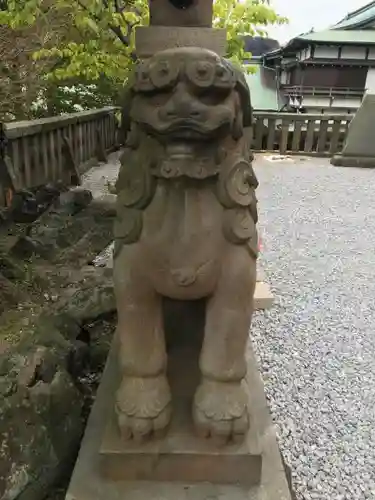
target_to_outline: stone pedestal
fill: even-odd
[[[375,145],[373,129],[375,121],[375,94],[366,93],[364,97],[361,105],[349,126],[348,132],[342,153],[334,156],[331,160],[331,164],[335,166],[373,168],[375,167]]]
[[[169,0],[151,0],[149,4],[150,6],[150,25],[169,26],[177,26],[182,25],[192,27],[200,26],[203,27],[212,27],[213,8],[212,1],[202,0],[173,0],[172,2]]]
[[[226,500],[292,500],[276,439],[275,431],[267,408],[262,384],[253,355],[249,351],[249,370],[246,382],[251,389],[250,408],[252,426],[246,445],[220,448],[200,443],[190,431],[190,411],[183,407],[189,403],[191,388],[196,382],[196,377],[183,375],[192,365],[193,358],[181,347],[186,362],[179,366],[170,367],[172,371],[179,370],[181,377],[172,389],[180,392],[175,413],[174,421],[165,439],[141,447],[120,442],[116,428],[112,422],[113,400],[118,383],[117,362],[117,343],[115,339],[112,347],[88,424],[68,491],[66,500],[184,500],[205,500],[209,499]],[[176,363],[181,362],[181,356],[175,356]]]
[[[229,484],[236,483],[249,487],[259,484],[261,477],[262,458],[257,427],[253,425],[244,443],[221,447],[207,440],[195,436],[192,419],[192,402],[194,393],[199,381],[198,359],[200,350],[185,346],[170,347],[168,378],[171,385],[173,405],[173,416],[171,425],[164,438],[138,445],[132,441],[122,442],[114,416],[110,417],[100,448],[100,464],[103,477],[116,481],[125,480],[142,480],[176,482],[208,482],[220,484]],[[118,372],[114,378],[119,381]]]

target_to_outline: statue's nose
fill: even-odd
[[[160,119],[164,121],[169,121],[175,119],[193,119],[199,121],[205,120],[205,112],[203,108],[185,89],[179,88],[170,99],[166,105],[160,109],[159,114]]]

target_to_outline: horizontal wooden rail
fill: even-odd
[[[324,114],[267,113],[259,112],[254,112],[253,138],[252,149],[257,152],[277,152],[281,154],[295,154],[325,156],[332,156],[341,150],[345,141],[349,124],[354,115]]]
[[[61,116],[30,121],[15,122],[6,124],[4,128],[6,143],[0,156],[0,207],[8,205],[12,190],[29,189],[46,183],[62,181],[68,184],[77,183],[79,174],[83,172],[96,160],[105,161],[107,152],[115,148],[117,144],[117,135],[118,128],[116,114],[118,107],[107,107],[101,109],[87,111]]]
[[[118,127],[116,115],[118,108],[114,107],[105,108],[38,120],[9,123],[4,126],[6,142],[0,138],[0,207],[9,205],[12,191],[30,188],[51,182],[62,181],[68,184],[77,182],[79,176],[93,160],[106,161],[106,152],[118,146]],[[257,152],[277,152],[281,154],[296,154],[332,156],[342,149],[352,115],[324,114],[301,114],[266,112],[254,112],[253,138],[252,149]]]

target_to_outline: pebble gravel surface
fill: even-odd
[[[296,498],[300,500],[375,500],[375,170],[332,167],[326,159],[295,158],[283,161],[268,161],[266,157],[257,156],[254,164],[260,184],[258,191],[260,218],[259,226],[263,244],[263,266],[275,296],[275,305],[268,311],[256,313],[253,321],[252,340],[264,380],[268,400],[278,432],[281,449],[287,464],[291,467]]]

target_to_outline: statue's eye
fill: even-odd
[[[233,72],[230,68],[221,63],[217,64],[215,69],[214,86],[218,88],[233,88],[235,85],[235,76]]]
[[[202,61],[197,60],[187,64],[186,71],[186,75],[189,80],[193,85],[198,87],[205,88],[212,86],[214,81],[215,73],[215,66],[210,61],[200,60]]]
[[[135,71],[134,80],[134,85],[133,83],[134,90],[142,92],[146,92],[151,91],[154,87],[152,82],[150,78],[150,71],[148,65],[144,63],[140,63],[137,67]]]
[[[176,82],[178,78],[179,74],[179,66],[172,61],[164,60],[160,60],[151,64],[150,69],[150,78],[155,88],[161,89],[159,88],[169,87],[173,86]]]

